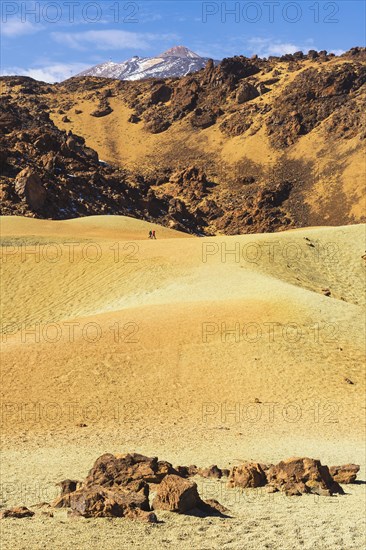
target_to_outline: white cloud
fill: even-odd
[[[204,57],[211,57],[215,59],[220,59],[237,55],[241,55],[250,56],[256,53],[259,57],[280,56],[298,51],[302,51],[305,55],[310,49],[317,50],[322,49],[315,45],[313,39],[307,39],[300,43],[271,38],[259,37],[246,38],[235,36],[228,38],[226,42],[216,41],[218,42],[209,42],[195,41],[191,44],[191,48],[200,55]],[[333,53],[338,56],[344,53],[344,50],[327,48],[329,53]]]
[[[339,56],[345,53],[346,50],[338,49],[331,49],[330,48],[329,53],[333,53],[337,56]]]
[[[61,81],[76,75],[90,67],[91,66],[84,63],[78,63],[64,64],[61,63],[57,64],[52,64],[39,67],[35,67],[27,69],[19,67],[11,67],[1,70],[1,76],[18,75],[30,77],[42,81],[52,83]]]
[[[2,35],[8,37],[12,38],[13,37],[17,37],[23,35],[32,34],[42,30],[43,27],[39,24],[34,24],[29,21],[22,21],[19,19],[8,19],[10,20],[1,22],[1,31]]]
[[[144,23],[150,23],[158,21],[160,21],[163,19],[162,15],[158,14],[140,13],[139,16],[139,22]]]
[[[151,46],[152,42],[167,40],[173,41],[179,38],[176,34],[168,34],[162,35],[147,33],[137,33],[119,30],[99,30],[97,31],[89,31],[77,33],[53,32],[52,37],[56,42],[70,48],[84,51],[88,50],[92,47],[96,50],[116,50],[125,49],[148,50]]]
[[[282,42],[279,40],[273,40],[269,38],[254,37],[248,40],[248,46],[249,50],[252,54],[256,54],[260,57],[281,56],[287,54],[295,53],[297,51],[302,51],[307,52],[309,48],[309,45],[305,46],[296,44],[289,42]]]
[[[297,51],[301,51],[305,54],[311,49],[316,50],[320,49],[314,45],[314,41],[311,39],[306,40],[304,43],[300,44],[299,43],[295,44],[291,42],[282,42],[282,41],[269,38],[255,37],[249,39],[247,43],[249,51],[253,54],[257,54],[261,57],[278,56],[294,53]],[[328,53],[333,53],[338,56],[344,53],[344,50],[340,49],[328,49]]]

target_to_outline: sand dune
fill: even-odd
[[[6,483],[31,480],[43,486],[69,476],[82,477],[100,453],[136,451],[156,455],[176,463],[218,464],[226,467],[241,460],[275,461],[291,455],[308,455],[320,458],[324,463],[361,462],[364,477],[363,438],[365,409],[364,347],[364,226],[312,228],[267,235],[197,238],[158,227],[156,242],[146,238],[151,224],[127,218],[104,217],[58,222],[2,217],[1,226],[3,244],[1,264],[2,288],[2,431],[5,437],[2,468]],[[347,499],[330,510],[304,497],[300,506],[290,500],[283,508],[278,499],[268,502],[264,494],[248,506],[247,500],[234,505],[233,536],[220,520],[210,520],[210,526],[183,518],[175,519],[169,540],[180,548],[243,548],[293,548],[296,542],[304,548],[326,548],[336,532],[342,548],[361,548],[360,508],[363,486],[355,486]],[[39,520],[37,534],[33,527],[8,532],[9,537],[19,536],[25,548],[42,546],[54,527],[63,541],[61,517],[55,523]],[[149,536],[124,522],[124,532],[113,534],[110,547],[128,546],[131,536]],[[169,547],[162,533],[152,535],[140,547],[155,548]],[[77,526],[75,534],[79,547],[87,547],[88,527]],[[305,541],[306,521],[321,512],[310,538]],[[21,492],[17,483],[5,503],[19,504]],[[268,532],[259,527],[265,515],[270,516]],[[29,492],[22,500],[31,505],[35,495]],[[192,540],[178,538],[192,528]],[[347,508],[349,517],[339,522],[340,513]],[[273,546],[277,530],[282,544]],[[113,527],[101,526],[103,535]]]

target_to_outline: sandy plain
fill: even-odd
[[[58,494],[54,483],[66,478],[83,479],[97,457],[105,452],[139,452],[180,464],[232,466],[248,459],[273,462],[292,456],[311,456],[329,465],[351,462],[361,463],[360,483],[345,487],[347,495],[333,498],[309,496],[292,498],[257,490],[233,491],[222,482],[196,478],[202,496],[216,498],[230,509],[231,519],[201,518],[159,512],[159,525],[145,525],[127,520],[71,520],[61,510],[52,519],[39,512],[30,520],[5,520],[1,522],[1,548],[123,548],[236,549],[273,548],[360,549],[364,547],[365,457],[364,453],[365,413],[365,319],[364,314],[365,226],[310,228],[274,234],[197,238],[128,218],[102,217],[60,222],[5,217],[1,219],[2,252],[1,263],[2,298],[1,391],[2,410],[1,507],[49,501]],[[147,239],[149,228],[157,230],[157,241]]]

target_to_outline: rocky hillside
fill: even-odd
[[[340,57],[312,51],[306,56],[301,53],[266,59],[238,57],[225,59],[217,66],[210,60],[202,71],[182,78],[157,79],[129,82],[89,77],[74,78],[60,84],[50,85],[22,77],[3,77],[0,113],[0,144],[2,213],[60,219],[96,214],[126,214],[197,234],[262,232],[309,225],[340,225],[364,221],[364,176],[366,51],[361,48],[355,48]]]

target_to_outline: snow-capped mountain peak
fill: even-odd
[[[117,63],[110,61],[92,67],[76,76],[92,76],[117,79],[122,80],[139,80],[149,78],[160,78],[179,77],[199,71],[207,64],[208,58],[204,58],[195,53],[184,46],[176,46],[155,57],[140,57],[136,55],[126,61]]]

